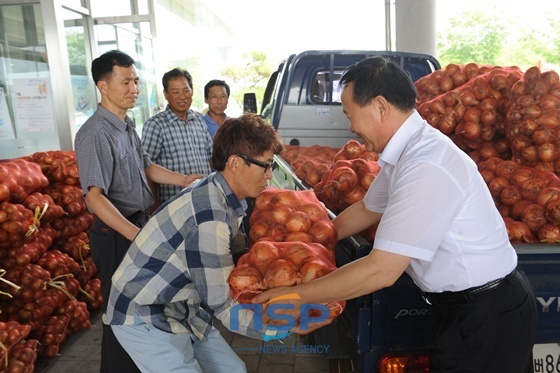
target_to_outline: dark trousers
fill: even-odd
[[[427,344],[430,349],[430,372],[463,373],[523,373],[532,372],[532,350],[536,334],[537,318],[536,300],[530,283],[522,270],[517,270],[512,276],[508,276],[505,282],[499,287],[472,300],[459,305],[445,306],[432,305],[432,323]]]
[[[104,299],[102,311],[106,311],[111,285],[111,278],[124,257],[131,243],[129,240],[102,222],[100,219],[96,218],[89,232],[89,240],[92,258],[97,268],[101,284],[101,292]],[[122,347],[114,335],[111,327],[107,325],[103,325],[103,330],[101,348],[101,365],[100,372],[105,373],[133,373],[140,372],[128,354]],[[146,213],[137,213],[127,219],[140,228],[146,221]]]

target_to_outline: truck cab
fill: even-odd
[[[349,122],[342,111],[340,97],[342,89],[338,83],[345,69],[366,57],[377,56],[386,57],[405,69],[414,81],[441,68],[440,63],[432,56],[425,54],[383,51],[357,51],[335,50],[325,51],[313,50],[291,55],[280,63],[278,69],[271,74],[262,101],[260,115],[277,129],[281,134],[284,144],[304,146],[319,145],[334,147],[341,147],[349,140],[357,137],[349,131]],[[245,100],[250,100],[249,95]]]

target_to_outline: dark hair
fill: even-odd
[[[212,160],[214,169],[222,172],[228,159],[231,155],[240,153],[252,158],[258,157],[271,149],[275,154],[279,154],[283,149],[282,141],[278,133],[271,125],[267,123],[259,116],[255,114],[244,114],[237,118],[229,118],[218,129],[213,142],[213,149]]]
[[[228,96],[230,96],[230,88],[228,84],[225,81],[221,80],[213,79],[215,80],[211,80],[205,85],[204,90],[204,97],[207,98],[209,97],[209,92],[212,87],[217,86],[221,86],[225,87]]]
[[[186,70],[179,68],[175,68],[163,74],[162,83],[164,89],[167,93],[168,86],[168,82],[173,79],[180,77],[182,77],[186,78],[189,85],[192,91],[194,89],[193,84],[192,77],[190,73]]]
[[[353,99],[355,103],[361,107],[366,105],[377,96],[382,96],[391,104],[402,111],[406,111],[414,109],[416,103],[417,91],[408,73],[391,61],[382,57],[375,56],[366,58],[358,62],[346,69],[341,78],[340,85],[343,87],[352,82],[354,83],[353,90]]]
[[[104,80],[108,78],[113,72],[113,68],[116,64],[116,66],[125,67],[129,67],[135,64],[134,59],[127,54],[119,50],[112,50],[103,54],[97,58],[92,61],[91,71],[94,82],[96,85],[100,80]]]

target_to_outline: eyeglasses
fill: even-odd
[[[269,162],[265,162],[254,159],[242,154],[234,154],[237,156],[243,159],[247,162],[258,166],[264,168],[264,172],[266,173],[269,169],[272,171],[276,170],[278,166],[274,160],[273,160]]]

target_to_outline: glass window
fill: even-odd
[[[28,5],[10,5],[0,6],[0,158],[12,158],[30,154],[36,151],[40,151],[60,148],[54,114],[54,104],[45,41],[45,34],[40,4],[30,4]]]
[[[86,38],[84,23],[82,15],[69,10],[63,10],[64,21],[69,61],[73,98],[73,103],[75,122],[76,126],[71,129],[72,133],[72,140],[79,128],[93,113],[96,108],[96,100],[93,81],[90,77],[86,51]]]
[[[340,97],[342,90],[339,83],[343,72],[343,70],[335,70],[333,75],[332,92],[330,90],[330,72],[327,70],[321,70],[316,72],[312,80],[312,84],[309,97],[310,101],[316,104],[340,103]]]

